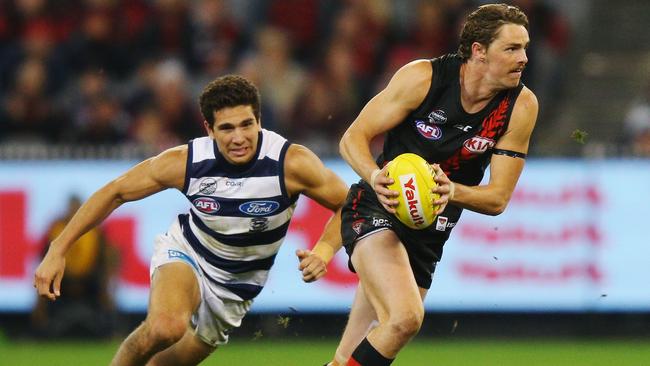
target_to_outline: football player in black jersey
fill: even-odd
[[[403,347],[419,331],[424,315],[423,300],[431,283],[433,271],[442,254],[442,247],[464,208],[490,215],[498,215],[506,208],[523,168],[531,134],[537,117],[538,105],[535,95],[521,83],[521,75],[528,61],[526,52],[529,42],[527,17],[519,8],[503,4],[482,5],[469,15],[462,29],[458,53],[429,60],[415,60],[398,70],[385,89],[369,101],[340,141],[340,153],[363,180],[351,187],[343,213],[342,233],[345,247],[350,257],[350,268],[356,271],[360,280],[348,323],[331,365],[374,366],[389,365]],[[411,230],[393,217],[397,193],[386,188],[392,181],[386,174],[385,163],[404,152],[415,153],[423,157],[435,168],[439,200],[438,221],[425,230]],[[372,157],[369,146],[374,137],[386,133],[383,154],[376,160]],[[489,163],[490,177],[488,184],[478,185]]]

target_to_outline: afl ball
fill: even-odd
[[[434,206],[433,201],[438,199],[439,195],[431,192],[437,185],[434,179],[435,172],[428,162],[418,155],[411,153],[406,153],[398,156],[388,164],[387,175],[393,179],[394,183],[388,186],[388,189],[399,192],[395,216],[405,225],[413,229],[424,229],[433,223],[438,206]]]

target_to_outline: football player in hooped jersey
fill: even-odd
[[[344,245],[350,257],[350,267],[357,272],[360,281],[347,325],[331,365],[374,366],[389,365],[404,345],[418,332],[423,320],[423,300],[430,286],[435,265],[441,259],[443,246],[464,208],[490,215],[498,215],[505,209],[521,173],[538,110],[537,98],[520,80],[527,61],[526,51],[529,41],[527,16],[517,8],[503,4],[489,4],[480,7],[469,15],[462,30],[458,52],[430,60],[415,60],[398,70],[385,89],[370,100],[343,136],[340,145],[341,155],[363,179],[351,187],[342,215],[342,233]],[[386,188],[392,181],[386,174],[386,162],[405,152],[417,153],[433,165],[440,195],[438,217],[431,226],[422,230],[409,229],[393,217],[397,193]],[[368,146],[374,136],[386,133],[382,154],[375,161]],[[479,185],[489,164],[490,178],[487,184]]]
[[[184,193],[193,205],[189,213],[179,215],[166,234],[157,237],[151,264],[151,293],[146,320],[120,345],[112,365],[195,365],[228,340],[228,330],[239,325],[255,297],[262,289],[279,248],[286,234],[298,195],[304,194],[335,212],[313,251],[301,250],[297,252],[304,281],[310,282],[324,276],[328,262],[341,244],[340,229],[340,210],[347,192],[347,185],[324,165],[318,157],[305,147],[289,143],[282,137],[260,127],[260,100],[257,88],[240,76],[224,76],[208,84],[200,98],[200,106],[208,136],[191,140],[188,144],[170,149],[137,165],[93,194],[74,216],[61,234],[52,243],[46,256],[36,270],[34,284],[39,294],[53,300],[61,295],[60,283],[65,267],[65,252],[81,235],[99,223],[124,202],[139,200],[168,188],[174,188]]]

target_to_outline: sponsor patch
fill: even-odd
[[[475,136],[466,140],[463,145],[466,149],[472,153],[477,154],[481,154],[483,153],[495,145],[495,141],[491,139],[485,137],[479,136]]]
[[[431,112],[428,116],[429,122],[435,124],[444,124],[447,122],[447,118],[446,114],[443,110],[439,109]]]
[[[168,250],[168,258],[170,259],[177,258],[181,259],[185,261],[194,267],[198,270],[198,268],[194,261],[186,254],[177,250],[169,249]]]
[[[257,216],[263,216],[268,215],[276,211],[280,206],[279,202],[273,201],[265,201],[262,200],[258,201],[251,201],[241,204],[239,207],[240,212],[248,215]]]
[[[473,127],[474,126],[469,125],[455,124],[453,127],[455,128],[463,131],[466,132],[470,131]]]
[[[200,182],[199,191],[202,194],[208,195],[212,194],[216,191],[217,185],[217,181],[213,178],[205,178]]]
[[[210,214],[217,212],[220,208],[219,204],[214,198],[206,197],[200,197],[193,200],[192,203],[199,211]]]
[[[383,218],[379,218],[373,217],[372,220],[372,225],[375,227],[391,227],[391,222],[387,219]]]
[[[268,227],[268,218],[264,217],[256,217],[251,219],[249,232],[260,232],[266,230]]]
[[[430,140],[439,140],[442,136],[442,130],[437,126],[429,124],[422,120],[416,120],[416,127],[419,133],[424,137]]]
[[[442,216],[438,216],[436,222],[436,230],[439,231],[445,231],[447,227],[448,219],[447,217]]]
[[[360,235],[362,225],[365,220],[366,219],[358,219],[352,223],[352,230],[353,230],[358,234],[356,235]]]
[[[239,180],[226,180],[225,185],[227,187],[242,187],[243,185],[243,181]]]
[[[415,225],[422,225],[424,222],[424,208],[421,202],[417,182],[415,178],[415,174],[405,174],[399,176],[399,179],[402,190],[402,198],[407,207],[407,211],[412,223]]]

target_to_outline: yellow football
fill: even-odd
[[[433,201],[438,199],[439,195],[431,192],[437,185],[434,179],[435,172],[431,166],[420,156],[412,153],[406,153],[398,156],[388,164],[387,175],[393,179],[394,183],[388,186],[389,189],[399,192],[397,199],[399,203],[396,207],[396,217],[404,224],[413,229],[424,229],[433,223],[435,219],[438,206],[433,204]]]

